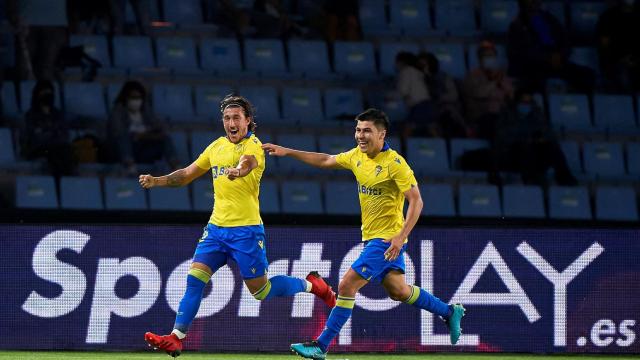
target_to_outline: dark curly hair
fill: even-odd
[[[378,128],[382,127],[384,130],[388,130],[390,126],[389,118],[384,112],[378,109],[370,108],[356,116],[356,121],[370,121],[374,123]]]
[[[242,109],[245,117],[250,118],[249,131],[255,132],[257,125],[255,121],[255,110],[252,104],[245,98],[241,96],[233,94],[229,94],[221,101],[220,106],[220,112],[223,113],[225,109],[238,107]]]

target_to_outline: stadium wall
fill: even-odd
[[[415,230],[409,243],[406,258],[408,282],[421,286],[448,302],[462,302],[469,312],[463,321],[464,334],[458,346],[450,346],[445,324],[430,314],[387,299],[380,286],[368,285],[357,298],[354,314],[336,341],[331,351],[425,352],[429,351],[512,352],[640,353],[639,329],[640,311],[640,230],[629,229],[421,228]],[[83,349],[136,350],[146,348],[143,338],[144,331],[169,332],[185,285],[186,272],[202,226],[89,225],[85,226],[44,225],[0,225],[2,244],[1,280],[4,299],[0,308],[0,349]],[[330,311],[309,293],[259,303],[245,288],[233,263],[216,272],[186,343],[187,350],[226,351],[287,351],[290,343],[310,339],[320,332]],[[348,227],[267,227],[267,247],[271,275],[288,274],[301,277],[316,269],[334,286],[361,250],[359,229]]]

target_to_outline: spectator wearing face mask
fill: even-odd
[[[417,56],[408,52],[400,52],[396,55],[395,62],[397,77],[396,90],[402,98],[409,113],[406,118],[403,125],[403,136],[420,135],[433,135],[434,129],[431,96],[425,78],[425,74],[420,64]]]
[[[166,132],[166,126],[152,114],[147,98],[147,94],[143,85],[136,81],[128,81],[123,86],[115,101],[108,126],[111,139],[116,143],[118,156],[130,174],[137,173],[136,163],[152,163],[159,160],[167,160],[172,168],[177,168],[179,164],[176,158],[173,145]]]
[[[478,47],[477,54],[479,62],[479,67],[470,71],[464,79],[462,89],[465,106],[467,120],[471,129],[475,129],[477,136],[484,138],[489,138],[493,132],[493,128],[498,114],[503,106],[510,100],[513,95],[513,87],[511,81],[499,64],[496,47],[492,42],[484,41]]]

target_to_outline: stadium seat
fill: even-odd
[[[10,82],[3,82],[2,85],[1,93],[0,93],[2,105],[2,113],[6,116],[13,117],[17,117],[21,112],[21,111],[18,105],[18,100],[16,94],[16,90],[14,84]]]
[[[212,181],[211,176],[207,176],[198,179],[192,182],[191,189],[193,208],[196,211],[200,211],[211,212],[213,208],[214,200],[214,196],[213,185]]]
[[[99,83],[76,82],[64,84],[64,96],[65,110],[67,114],[71,114],[75,116],[95,118],[106,121],[107,115],[107,110],[102,85]]]
[[[633,100],[630,96],[620,95],[605,95],[599,94],[594,96],[594,118],[595,126],[600,130],[607,131],[616,134],[625,134],[637,132],[639,130],[636,124],[633,104]]]
[[[189,154],[187,135],[185,132],[179,131],[173,131],[169,134],[174,146],[178,160],[185,166],[192,163],[191,162],[196,159],[191,159],[190,152]]]
[[[196,116],[202,117],[208,120],[221,118],[220,105],[221,100],[227,95],[233,92],[232,88],[227,86],[203,85],[198,85],[194,87],[195,95],[195,108]]]
[[[474,0],[435,0],[435,14],[434,18],[436,22],[435,27],[440,30],[447,32],[450,36],[466,36],[475,35],[477,32],[475,12]]]
[[[363,108],[363,101],[361,92],[357,89],[339,88],[330,88],[325,91],[324,101],[325,109],[324,113],[327,119],[345,119],[350,120],[355,119],[355,116],[361,112]]]
[[[549,111],[551,124],[557,129],[566,131],[587,130],[591,130],[591,118],[587,95],[571,94],[551,94],[549,97]]]
[[[450,153],[451,169],[459,169],[459,159],[465,152],[489,147],[489,142],[485,140],[481,139],[476,139],[456,138],[450,140]]]
[[[445,174],[449,172],[449,164],[446,141],[441,138],[409,138],[407,141],[407,160],[411,165],[415,172],[422,175],[433,174]]]
[[[84,51],[87,55],[101,63],[102,67],[107,68],[111,67],[111,62],[108,49],[108,45],[106,36],[94,35],[71,35],[69,38],[69,46],[83,46]]]
[[[103,204],[100,180],[96,177],[61,177],[60,182],[60,196],[61,208],[65,209],[84,210],[101,210],[104,208]]]
[[[302,124],[309,123],[316,123],[321,122],[324,118],[322,106],[320,90],[316,88],[285,87],[282,91],[282,110],[283,118],[288,121]]]
[[[588,142],[583,145],[584,167],[586,173],[596,175],[600,177],[621,177],[625,175],[625,170],[622,145],[620,143]]]
[[[477,55],[478,43],[474,43],[469,45],[468,52],[468,57],[469,69],[471,70],[475,69],[479,67],[479,61]],[[496,44],[497,57],[499,65],[506,69],[508,64],[506,47],[501,44]]]
[[[356,42],[336,41],[334,44],[334,68],[336,73],[352,77],[363,77],[367,78],[376,76],[376,70],[374,52],[372,43],[366,42]]]
[[[16,179],[16,207],[21,208],[42,208],[53,209],[58,208],[58,203],[54,178],[51,176],[18,176]]]
[[[432,28],[430,12],[427,1],[417,0],[397,0],[389,2],[390,12],[390,23],[392,28],[399,29],[402,31],[402,35],[406,37],[417,36],[425,36],[429,34]]]
[[[247,98],[253,104],[255,112],[255,119],[257,123],[280,123],[282,118],[280,114],[277,90],[275,87],[263,86],[252,86],[250,87],[243,87],[238,90],[239,94]]]
[[[464,46],[460,43],[426,43],[424,47],[426,51],[434,54],[439,61],[440,65],[440,70],[455,78],[461,79],[465,77],[467,71],[465,59]]]
[[[400,29],[396,28],[394,29],[388,24],[384,0],[369,0],[367,1],[359,1],[359,18],[362,31],[365,36],[373,36],[371,37],[390,35],[400,35]]]
[[[600,68],[599,65],[598,53],[595,47],[576,47],[571,50],[571,54],[569,60],[574,63],[588,67],[594,70],[598,70]]]
[[[107,96],[107,107],[111,110],[119,93],[122,89],[124,83],[111,83],[106,86]]]
[[[573,32],[584,35],[592,35],[595,33],[596,25],[601,13],[606,9],[607,5],[603,2],[587,2],[575,1],[570,4],[571,23]]]
[[[419,184],[419,187],[424,205],[422,211],[422,215],[431,216],[454,217],[456,214],[452,186],[448,184]]]
[[[326,213],[330,215],[360,215],[361,209],[360,210],[359,198],[357,188],[357,183],[354,181],[329,181],[324,184],[324,196],[326,208]]]
[[[26,80],[19,83],[20,99],[21,109],[24,114],[30,109],[31,105],[31,100],[33,89],[36,84],[36,80]],[[54,82],[54,97],[55,95],[54,103],[57,108],[62,109],[61,93],[57,82]]]
[[[506,0],[492,0],[486,1],[486,0],[481,3],[481,27],[484,32],[496,34],[503,34],[507,33],[509,26],[518,13],[518,5],[516,1]]]
[[[327,78],[332,76],[331,72],[327,45],[324,41],[306,40],[291,40],[287,42],[290,70],[292,74],[306,77],[307,78]]]
[[[178,1],[170,0],[163,0],[162,2],[165,20],[169,22],[180,24],[200,24],[203,20],[201,4],[201,0],[182,0]]]
[[[506,185],[502,187],[503,208],[505,217],[518,218],[546,218],[543,190],[537,186],[523,185]]]
[[[194,111],[191,86],[180,84],[156,84],[153,88],[153,92],[152,96],[153,100],[153,108],[155,113],[160,116],[167,117],[173,121],[193,121],[194,115],[195,115]]]
[[[411,52],[409,53],[417,54],[420,50],[418,45],[414,43],[394,42],[383,42],[379,44],[379,51],[378,51],[380,63],[380,74],[388,76],[396,76],[395,59],[397,54],[402,51]]]
[[[278,183],[273,180],[261,180],[259,199],[260,205],[260,209],[261,213],[266,213],[275,214],[281,212],[279,190]]]
[[[151,39],[149,37],[141,36],[114,36],[113,41],[113,52],[114,66],[120,68],[136,69],[145,68],[151,68],[155,67],[151,43]]]
[[[541,4],[541,8],[546,11],[552,14],[562,25],[566,25],[567,21],[565,10],[565,6],[564,1],[542,1]]]
[[[277,143],[283,146],[300,150],[313,152],[317,152],[316,140],[314,136],[309,134],[283,134],[278,134]],[[278,158],[278,168],[283,174],[296,173],[319,173],[321,170],[288,157]]]
[[[242,71],[242,63],[238,41],[235,39],[214,39],[209,38],[202,40],[200,46],[200,62],[202,69],[222,75],[228,76],[241,73]]]
[[[391,123],[403,121],[407,117],[408,111],[407,107],[405,105],[401,95],[395,90],[380,90],[376,91],[367,91],[367,101],[370,106],[383,110],[387,115]]]
[[[595,203],[596,209],[596,220],[627,221],[638,221],[638,208],[636,200],[637,197],[633,187],[619,187],[599,186],[596,191],[596,199]]]
[[[640,143],[636,142],[632,143],[626,143],[627,165],[627,170],[629,174],[634,175],[640,175]]]
[[[583,173],[583,168],[581,158],[581,153],[580,148],[578,143],[574,141],[562,141],[560,144],[570,169],[574,175]]]
[[[11,129],[7,128],[0,128],[0,165],[5,164],[9,164],[15,162],[16,159],[15,154],[15,148],[11,131]]]
[[[150,210],[177,211],[191,211],[191,206],[189,196],[189,189],[186,187],[155,187],[148,190],[149,198]]]
[[[592,218],[591,209],[588,192],[585,187],[573,187],[551,186],[549,189],[548,197],[549,209],[549,218],[555,219],[589,220]]]
[[[159,37],[156,41],[156,50],[159,67],[168,68],[179,74],[190,74],[199,72],[196,55],[195,43],[192,37]]]
[[[352,149],[356,146],[354,137],[350,135],[322,135],[318,137],[319,152],[325,153],[334,155],[342,152],[346,152]]]
[[[207,132],[199,131],[191,133],[191,159],[195,161],[198,157],[209,145],[223,135],[222,131],[218,133],[214,132]]]
[[[321,189],[319,183],[314,181],[286,181],[282,183],[282,212],[286,214],[324,214],[323,209],[321,195]]]
[[[147,202],[145,192],[136,179],[108,177],[104,179],[105,201],[105,206],[107,210],[147,210]]]
[[[465,217],[499,217],[502,215],[499,195],[497,187],[492,185],[474,185],[462,184],[459,188],[458,206],[459,210],[459,215]]]
[[[244,44],[244,61],[247,70],[262,75],[272,75],[281,76],[287,72],[285,61],[283,44],[282,41],[275,39],[247,39]]]

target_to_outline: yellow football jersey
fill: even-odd
[[[259,208],[259,190],[261,178],[265,168],[265,156],[258,138],[250,133],[237,144],[232,143],[225,137],[221,137],[214,141],[203,151],[195,162],[197,166],[203,169],[210,169],[212,174],[214,191],[214,207],[209,222],[217,226],[226,227],[254,225],[262,224]],[[246,176],[232,181],[224,174],[225,169],[236,167],[242,155],[254,155],[259,165]]]
[[[378,238],[388,239],[400,232],[404,224],[403,208],[404,204],[404,193],[417,184],[414,174],[403,157],[393,150],[385,143],[383,150],[375,158],[371,159],[357,148],[336,155],[336,160],[339,165],[352,171],[356,177],[361,208],[362,230],[362,241]]]

